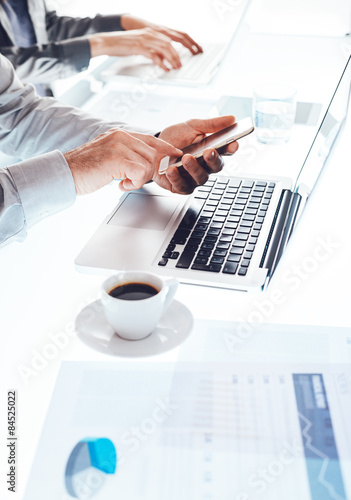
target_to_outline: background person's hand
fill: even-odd
[[[179,55],[173,46],[169,37],[151,28],[146,28],[124,32],[118,32],[100,33],[89,36],[89,40],[91,53],[91,58],[102,55],[113,56],[119,56],[142,55],[150,59],[158,66],[168,72],[170,68],[177,69],[181,68],[181,63]]]
[[[115,179],[121,179],[120,184],[121,189],[126,191],[138,189],[151,179],[159,164],[159,158],[168,155],[179,156],[181,150],[151,135],[127,132],[122,129],[112,129],[89,142],[64,154],[66,160],[71,170],[77,194],[88,194],[106,185]]]
[[[146,28],[151,28],[156,31],[168,37],[173,41],[181,43],[184,47],[188,48],[193,55],[203,52],[202,48],[194,39],[190,37],[187,33],[150,22],[128,14],[124,14],[121,18],[121,22],[122,26],[125,30],[132,30]]]
[[[218,173],[223,167],[223,161],[215,149],[209,148],[203,154],[204,162],[199,163],[194,157],[188,154],[184,155],[182,161],[183,167],[179,168],[175,167],[169,167],[164,175],[160,175],[157,170],[153,178],[160,186],[173,192],[184,194],[189,194],[198,186],[203,184],[208,180],[210,173]],[[234,116],[229,115],[211,119],[195,119],[168,127],[162,131],[159,137],[165,141],[181,149],[191,144],[201,141],[207,134],[212,133],[232,125],[235,121]],[[227,146],[224,153],[227,154],[234,154],[238,148],[238,143],[235,141]]]

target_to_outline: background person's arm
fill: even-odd
[[[121,15],[113,15],[78,18],[66,16],[58,16],[55,11],[47,11],[44,1],[38,0],[35,5],[36,10],[33,14],[33,20],[41,26],[37,30],[41,33],[37,44],[27,47],[18,47],[9,45],[5,31],[0,27],[0,52],[10,60],[22,81],[33,83],[49,83],[61,78],[67,78],[88,68],[91,56],[90,45],[87,36],[97,32],[122,31]],[[0,9],[3,9],[0,1]]]

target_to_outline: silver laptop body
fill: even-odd
[[[176,195],[163,190],[154,183],[149,184],[137,191],[124,194],[113,211],[109,214],[77,257],[75,263],[80,271],[108,273],[115,270],[130,269],[141,269],[167,276],[176,276],[181,282],[246,291],[260,290],[266,286],[277,265],[310,194],[316,183],[345,120],[350,92],[351,66],[349,58],[330,103],[309,150],[296,181],[282,177],[241,177],[211,176],[207,184],[196,189],[191,196]],[[229,206],[229,217],[219,230],[218,240],[212,246],[211,239],[221,225],[212,218],[205,236],[209,242],[200,256],[191,243],[197,239],[199,228],[203,231],[211,213],[205,208],[209,206],[207,194],[213,187],[221,198],[212,215],[222,222],[228,192],[235,192],[233,204]],[[244,203],[243,214],[250,218],[250,204],[255,206],[261,190],[263,194],[257,210],[259,222],[239,220],[235,229],[235,222],[239,207],[238,202]],[[194,226],[189,229],[191,217],[196,219]],[[239,235],[245,239],[245,230],[248,234],[246,241],[240,242]],[[257,234],[257,226],[259,233],[253,249],[252,244]],[[185,230],[177,229],[181,222]],[[244,198],[238,199],[242,191]],[[204,242],[197,249],[203,248]]]

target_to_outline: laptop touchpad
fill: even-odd
[[[125,227],[156,230],[160,231],[164,230],[179,204],[180,200],[178,199],[165,196],[145,194],[135,193],[129,193],[108,222],[108,224]]]

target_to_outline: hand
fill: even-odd
[[[192,155],[185,154],[182,159],[183,168],[169,167],[164,175],[159,175],[157,170],[153,178],[160,186],[173,192],[184,194],[189,194],[198,186],[204,184],[208,179],[210,173],[218,173],[223,167],[223,162],[220,156],[214,148],[205,149],[203,156],[204,162],[200,164]],[[181,149],[191,144],[198,142],[204,138],[206,134],[215,132],[231,125],[235,122],[235,118],[230,115],[216,118],[203,120],[195,119],[168,127],[160,134],[159,138]],[[238,148],[238,143],[235,141],[226,147],[224,154],[234,154]]]
[[[184,46],[189,49],[193,55],[204,52],[200,45],[187,34],[187,33],[169,28],[165,26],[155,24],[136,17],[129,14],[124,14],[121,18],[121,22],[123,29],[128,30],[132,30],[146,28],[151,28],[156,31],[168,37],[173,41],[181,43]]]
[[[66,160],[71,170],[77,194],[85,194],[90,193],[102,187],[115,179],[121,179],[120,184],[121,189],[125,191],[138,189],[151,179],[159,163],[159,158],[167,155],[179,156],[182,151],[162,140],[149,135],[136,133],[129,133],[121,129],[113,129],[99,136],[90,142],[64,154]]]
[[[89,38],[91,57],[95,57],[100,55],[117,56],[142,55],[152,60],[152,62],[166,71],[170,70],[169,64],[174,69],[179,69],[181,66],[180,56],[173,46],[169,37],[151,28],[143,28],[145,29],[134,30],[130,32],[116,32],[93,34]],[[169,63],[166,66],[165,62]]]

